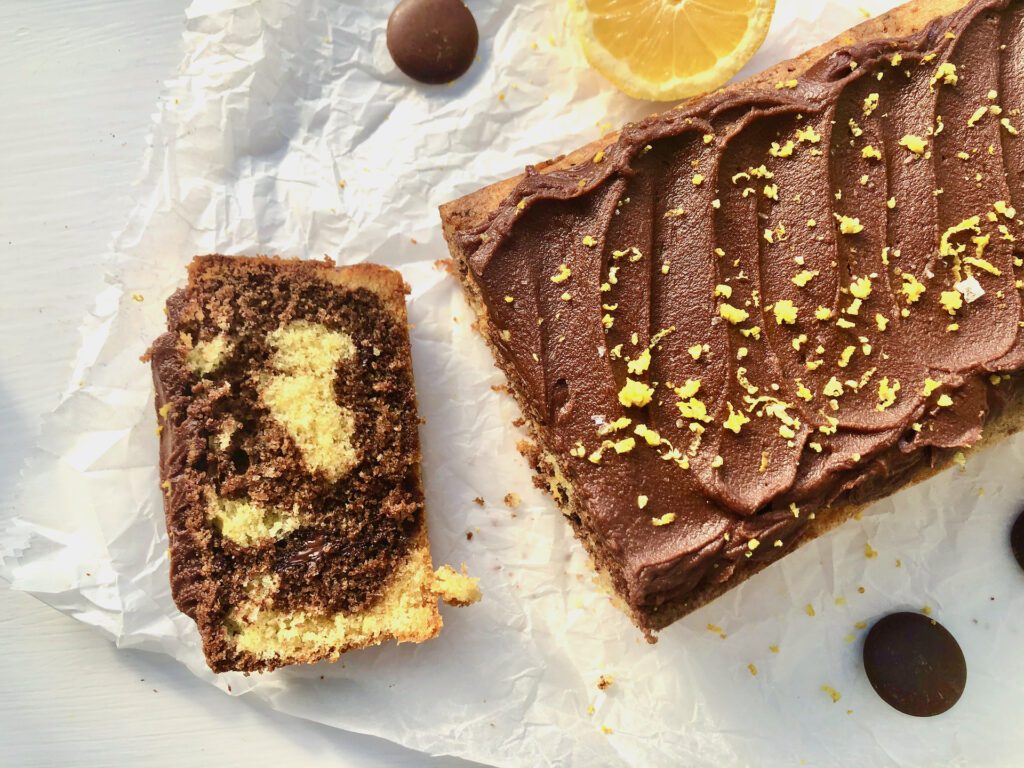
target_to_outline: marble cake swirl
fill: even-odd
[[[205,255],[192,261],[188,285],[168,299],[168,332],[158,338],[150,351],[160,424],[161,466],[170,543],[172,596],[180,609],[197,622],[208,661],[214,671],[271,669],[282,664],[315,661],[396,631],[399,616],[436,618],[436,599],[413,583],[412,597],[391,594],[410,569],[431,574],[419,473],[418,427],[407,330],[385,301],[384,288],[371,289],[377,267],[370,265],[337,269],[326,263]],[[376,280],[387,288],[397,279],[399,302],[404,301],[400,278]]]
[[[626,128],[615,142],[575,168],[543,174],[531,171],[482,227],[458,236],[493,331],[490,341],[573,494],[577,528],[644,629],[658,629],[678,614],[666,606],[789,552],[817,511],[834,502],[872,496],[981,438],[982,426],[1013,396],[1024,355],[1020,210],[1024,216],[1024,116],[1024,3],[979,0],[908,38],[874,41],[834,51],[801,76],[766,89],[728,91]]]

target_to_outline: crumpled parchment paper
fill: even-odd
[[[136,206],[105,263],[110,282],[83,326],[83,344],[64,399],[48,420],[24,478],[19,504],[0,537],[3,577],[57,609],[110,634],[118,645],[167,653],[210,683],[302,718],[386,738],[429,753],[457,755],[503,766],[1011,765],[1023,754],[1024,581],[1005,540],[1024,493],[1024,439],[972,456],[966,467],[899,494],[662,633],[651,647],[596,587],[582,551],[552,502],[533,488],[525,463],[516,453],[515,405],[491,387],[501,383],[455,282],[433,263],[447,256],[435,206],[586,142],[658,107],[624,98],[586,66],[567,29],[561,0],[468,0],[482,29],[479,59],[465,78],[446,88],[413,86],[389,61],[383,33],[391,2],[195,0],[187,14],[184,60],[158,107]],[[442,637],[421,646],[388,646],[352,653],[339,662],[248,677],[207,671],[192,621],[177,613],[170,598],[150,378],[139,356],[163,327],[162,300],[185,279],[183,267],[193,254],[220,251],[375,261],[399,267],[412,287],[410,305],[430,526],[436,562],[466,563],[481,579],[486,598],[473,608],[446,611]],[[927,607],[958,637],[969,661],[969,682],[962,702],[943,717],[920,721],[899,715],[873,695],[860,666],[861,627],[886,611]],[[780,0],[771,34],[747,72],[793,55],[861,20],[857,4]],[[502,501],[510,491],[524,500],[515,510]],[[595,685],[602,673],[615,677],[606,692]],[[894,3],[864,2],[875,13]]]

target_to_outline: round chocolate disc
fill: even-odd
[[[461,0],[402,0],[389,17],[386,34],[388,50],[399,69],[414,80],[430,84],[440,84],[449,82],[463,75],[470,67],[476,54],[479,40],[477,25],[470,11]]]
[[[885,616],[872,627],[865,641],[863,659],[866,674],[872,686],[884,701],[899,711],[912,716],[925,717],[941,714],[951,708],[960,698],[965,688],[967,675],[965,658],[957,641],[945,628],[927,616],[918,613],[900,612]]]
[[[1024,568],[1024,512],[1022,512],[1016,521],[1011,531],[1010,538],[1011,548],[1014,555],[1021,568]]]

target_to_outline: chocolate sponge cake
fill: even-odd
[[[1024,2],[935,0],[909,4],[750,80],[627,127],[616,135],[442,207],[445,232],[465,292],[532,431],[534,466],[635,622],[649,636],[854,514],[861,506],[963,458],[964,450],[1021,426],[1020,382],[1024,359],[1024,234],[1020,225],[1024,203]]]
[[[434,573],[429,550],[419,467],[418,425],[402,279],[395,271],[369,264],[337,268],[330,263],[204,256],[190,264],[188,284],[167,300],[168,330],[150,349],[159,423],[162,481],[169,538],[172,595],[179,609],[197,622],[208,664],[215,671],[257,671],[334,657],[347,650],[387,641],[418,642],[434,637],[442,627],[436,599],[465,604],[478,598],[476,581],[445,567]]]

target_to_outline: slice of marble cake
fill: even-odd
[[[420,472],[418,422],[402,276],[376,264],[336,268],[332,263],[212,255],[197,257],[190,266],[188,284],[167,302],[168,329],[150,349],[160,433],[160,467],[169,540],[172,595],[178,607],[196,622],[212,670],[266,671],[283,665],[337,658],[343,651],[389,641],[420,642],[437,636],[442,624],[436,599],[464,605],[479,598],[476,581],[445,566],[435,573],[430,556]]]

